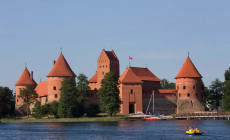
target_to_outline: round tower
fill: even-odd
[[[15,92],[16,93],[15,100],[15,106],[16,114],[21,114],[22,116],[25,111],[22,106],[24,105],[24,101],[20,98],[18,97],[20,94],[20,90],[24,89],[24,87],[25,89],[27,85],[36,86],[37,84],[33,79],[33,72],[32,70],[30,74],[27,68],[28,67],[25,67],[25,68],[19,79],[15,84],[16,87]]]
[[[60,89],[62,86],[61,82],[66,78],[71,77],[75,79],[76,75],[75,74],[72,70],[64,57],[62,53],[61,53],[58,58],[57,61],[53,61],[53,67],[52,69],[47,76],[48,78],[48,102],[57,101],[59,101],[61,92]]]
[[[20,95],[20,89],[22,89],[26,88],[27,85],[36,86],[37,84],[33,79],[33,72],[32,70],[30,74],[28,70],[25,66],[25,68],[22,74],[19,79],[16,83],[15,85],[16,87],[15,94],[16,92],[15,103],[17,105],[24,104],[23,100],[20,98],[18,98],[18,95]]]
[[[202,77],[201,75],[196,68],[189,57],[187,57],[187,58],[179,72],[176,76],[175,78],[176,80],[176,88],[178,92],[177,93],[178,100],[177,105],[177,113],[190,113],[204,110],[204,108],[200,101],[202,98]]]

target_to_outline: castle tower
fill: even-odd
[[[75,74],[72,70],[64,57],[62,53],[61,53],[58,58],[56,62],[54,59],[53,63],[53,67],[52,69],[47,76],[48,78],[48,102],[57,101],[59,101],[60,97],[60,93],[61,93],[60,89],[62,85],[61,84],[62,80],[66,78],[71,77],[75,79],[76,75]]]
[[[204,111],[204,107],[201,103],[200,101],[202,98],[202,77],[201,75],[196,68],[189,57],[190,56],[188,56],[182,67],[179,72],[176,76],[175,78],[176,80],[176,88],[178,92],[177,95],[178,99],[177,104],[177,113],[192,113],[202,111]]]
[[[24,105],[24,101],[20,98],[17,97],[20,95],[20,89],[22,89],[26,88],[27,85],[35,86],[38,84],[34,81],[33,76],[33,72],[32,70],[30,74],[28,70],[26,66],[25,68],[21,75],[19,79],[16,83],[15,85],[16,87],[15,94],[16,92],[15,103],[15,109],[17,114],[19,114],[23,115],[25,112],[25,108],[21,107]]]
[[[103,79],[105,74],[109,72],[114,72],[119,78],[119,61],[116,55],[113,50],[111,51],[106,51],[103,49],[98,59],[97,64],[97,71],[92,78],[88,81],[90,86],[91,90],[97,89],[97,90],[99,89],[101,84],[101,80]]]

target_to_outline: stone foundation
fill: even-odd
[[[199,99],[193,98],[195,99],[179,99],[177,102],[178,106],[177,107],[177,114],[188,113],[193,113],[198,112],[205,111],[205,108],[201,102],[202,101],[197,100]]]

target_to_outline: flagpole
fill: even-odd
[[[130,66],[130,57],[129,59],[129,68]]]

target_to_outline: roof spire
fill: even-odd
[[[62,47],[60,47],[61,53],[62,55]]]
[[[190,56],[190,52],[188,50],[188,58]]]
[[[25,68],[27,68],[27,63],[25,61]]]

